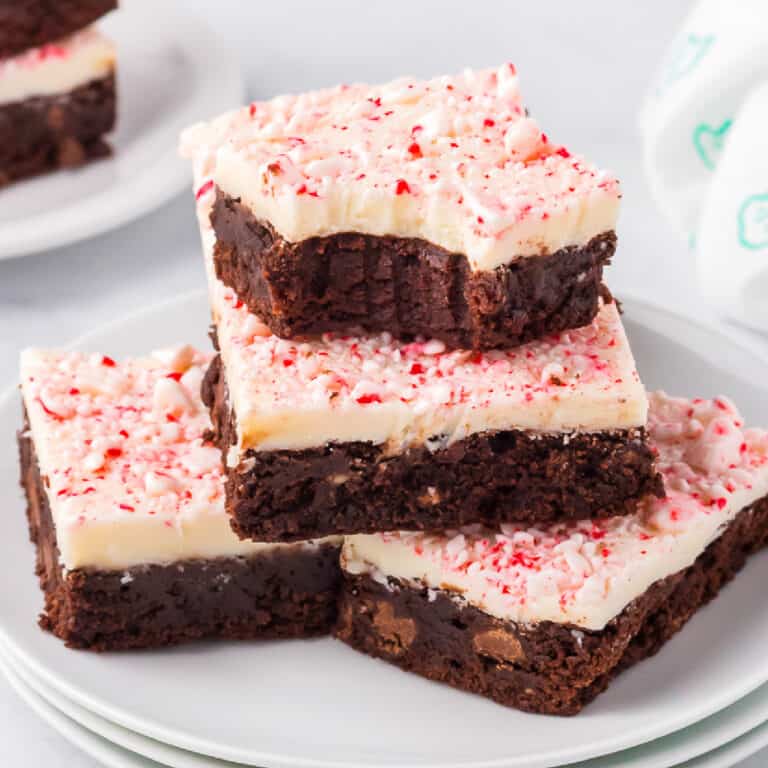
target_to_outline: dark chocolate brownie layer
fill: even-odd
[[[13,56],[27,49],[58,40],[87,26],[108,12],[117,7],[117,0],[1,0],[0,5],[0,58]]]
[[[304,637],[328,633],[335,617],[340,577],[337,545],[322,544],[318,550],[274,551],[254,556],[203,560],[187,560],[166,566],[146,565],[119,571],[73,570],[64,574],[60,565],[55,531],[31,439],[23,434],[19,436],[22,486],[27,494],[30,535],[37,548],[37,572],[46,602],[39,624],[72,647],[100,651],[164,646],[202,638],[248,639]]]
[[[556,520],[625,514],[634,511],[638,499],[648,494],[664,495],[661,477],[655,472],[653,456],[642,429],[595,433],[535,434],[519,430],[476,434],[433,452],[424,446],[413,447],[398,455],[386,455],[384,447],[365,442],[338,443],[305,450],[247,451],[238,467],[225,467],[227,503],[234,531],[241,537],[267,541],[292,541],[338,533],[346,534],[396,530],[438,530],[476,523],[491,525],[514,521],[537,524]],[[203,382],[202,397],[211,412],[215,440],[224,455],[236,440],[236,418],[230,406],[219,356],[212,363]]]
[[[446,592],[435,593],[391,579],[389,589],[367,576],[346,576],[336,636],[358,650],[387,660],[407,670],[492,699],[500,703],[529,712],[563,715],[575,714],[602,692],[619,672],[655,653],[740,570],[748,556],[768,544],[768,499],[763,499],[740,513],[726,531],[687,569],[656,583],[599,632],[548,622],[525,625],[502,621],[450,597]]]
[[[597,315],[603,270],[615,251],[616,240],[613,232],[604,233],[583,246],[565,248],[552,254],[520,259],[490,271],[472,272],[464,254],[452,253],[420,239],[345,233],[292,243],[282,239],[268,223],[256,219],[246,206],[218,190],[211,216],[217,239],[214,255],[217,276],[278,336],[289,338],[317,335],[329,331],[389,332],[402,339],[421,335],[441,340],[450,346],[482,349],[515,346],[557,332],[586,325]]]
[[[91,160],[109,155],[111,151],[102,137],[114,127],[116,112],[115,78],[111,76],[90,82],[62,95],[36,97],[0,106],[0,187],[13,181],[56,169],[76,167]]]

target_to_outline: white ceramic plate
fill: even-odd
[[[41,696],[14,671],[0,654],[0,669],[19,696],[45,721],[64,737],[109,768],[159,768],[161,764],[148,758],[148,752],[127,750],[112,739],[103,738],[99,731],[88,728],[66,715],[49,701],[50,689],[46,691],[46,697]],[[753,755],[768,744],[768,724],[764,724],[716,749],[678,765],[678,768],[728,768]],[[207,758],[160,744],[164,747],[162,764],[176,768],[227,768],[236,764],[218,761],[214,758]],[[100,721],[107,733],[123,732],[129,734],[130,743],[137,746],[152,742],[153,749],[157,749],[158,743],[132,733],[91,714],[92,722]],[[599,759],[579,766],[573,765],[566,768],[604,768],[603,762]],[[614,763],[622,768],[637,768],[633,763]],[[663,763],[647,763],[655,768],[659,768]],[[627,756],[630,752],[622,752],[620,756]]]
[[[762,687],[720,712],[687,728],[644,745],[577,764],[572,764],[567,768],[670,768],[731,743],[763,724],[768,718],[768,685]],[[0,667],[4,660],[24,685],[61,713],[93,733],[125,749],[174,768],[236,768],[237,764],[221,761],[176,748],[121,727],[78,705],[47,685],[30,670],[0,642]],[[768,724],[764,730],[764,743],[768,743]]]
[[[15,589],[0,592],[0,635],[33,672],[76,703],[126,728],[181,748],[226,759],[268,766],[442,766],[519,766],[542,768],[594,757],[629,748],[676,731],[726,707],[768,680],[768,612],[763,610],[768,557],[758,555],[734,583],[656,657],[621,676],[607,692],[575,719],[528,716],[426,681],[355,653],[332,639],[252,644],[214,643],[187,646],[170,651],[97,655],[68,651],[59,641],[39,631],[34,621],[41,602],[35,579],[19,577]],[[626,302],[627,325],[646,384],[682,394],[731,394],[752,424],[768,423],[768,392],[764,385],[766,361],[724,336],[670,314],[633,302]],[[155,347],[188,340],[202,345],[209,315],[204,293],[156,307],[90,335],[84,345],[116,355],[144,353]],[[10,436],[18,423],[18,403],[10,401],[0,407],[0,465],[0,499],[5,513],[0,519],[0,558],[9,574],[32,573],[32,548],[22,545],[27,529],[17,491],[15,448]]]
[[[0,668],[9,684],[24,702],[42,719],[53,727],[55,731],[107,768],[161,768],[160,764],[144,758],[137,754],[124,749],[79,725],[50,704],[27,685],[12,669],[4,658],[0,656]]]
[[[241,104],[244,93],[239,67],[230,53],[207,26],[185,12],[183,3],[129,0],[100,23],[118,46],[118,127],[111,141],[114,157],[74,170],[44,175],[0,190],[0,259],[57,247],[112,229],[153,210],[191,184],[190,164],[177,156],[179,132],[188,125]]]

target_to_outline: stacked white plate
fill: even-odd
[[[526,715],[415,677],[356,653],[330,638],[310,641],[194,644],[164,651],[103,654],[71,651],[36,626],[42,601],[33,572],[33,548],[28,542],[23,505],[16,487],[17,467],[12,434],[19,424],[19,404],[13,392],[0,405],[0,553],[7,584],[0,594],[0,652],[8,679],[30,705],[64,735],[108,765],[123,768],[161,764],[181,768],[220,767],[229,761],[272,768],[435,766],[442,768],[545,768],[575,763],[584,768],[663,768],[683,763],[691,768],[719,768],[736,763],[768,743],[768,611],[764,611],[768,555],[757,555],[734,581],[654,657],[620,676],[606,692],[574,719]],[[685,395],[726,393],[739,404],[749,424],[768,425],[768,390],[765,358],[716,332],[635,301],[625,302],[626,324],[645,385]],[[118,356],[144,353],[156,347],[183,342],[207,345],[208,302],[202,293],[184,297],[102,329],[76,345]]]

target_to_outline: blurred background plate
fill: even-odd
[[[0,190],[0,260],[71,243],[110,230],[157,208],[192,183],[189,163],[177,157],[178,135],[187,125],[239,105],[244,99],[244,88],[237,60],[207,25],[186,11],[183,4],[129,0],[98,24],[117,44],[118,125],[110,140],[114,156],[73,171],[61,171],[21,182]]]

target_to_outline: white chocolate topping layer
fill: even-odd
[[[33,97],[63,94],[91,81],[105,77],[115,70],[115,46],[94,27],[88,28],[57,42],[30,49],[16,56],[0,60],[0,104],[12,103]]]
[[[182,154],[193,159],[202,184],[212,181],[223,191],[247,204],[258,219],[268,221],[288,241],[352,231],[366,234],[421,238],[453,252],[466,254],[472,270],[489,270],[522,257],[554,252],[566,246],[586,244],[594,236],[615,229],[620,195],[617,179],[550,141],[526,112],[521,102],[515,68],[509,63],[495,70],[467,71],[458,76],[423,81],[402,79],[378,86],[357,84],[257,102],[205,124],[194,125],[182,137]]]
[[[415,533],[395,533],[347,536],[342,555],[342,566],[352,574],[368,573],[386,584],[388,576],[437,590],[443,590],[497,618],[522,623],[551,622],[568,623],[590,630],[600,630],[654,583],[690,566],[741,510],[768,494],[768,432],[745,428],[738,412],[727,399],[703,400],[676,399],[658,392],[650,397],[649,428],[651,440],[658,450],[658,469],[663,475],[668,498],[642,501],[634,515],[553,525],[543,529],[528,529],[520,525],[505,525],[493,532],[475,527],[438,536]]]
[[[155,358],[115,362],[109,357],[71,352],[27,350],[21,356],[21,387],[33,441],[54,522],[62,566],[67,569],[88,568],[115,570],[146,564],[166,564],[185,559],[248,556],[277,547],[312,546],[317,543],[272,544],[241,541],[233,533],[225,510],[220,451],[200,439],[210,423],[198,393],[207,357],[188,347],[157,353]]]

